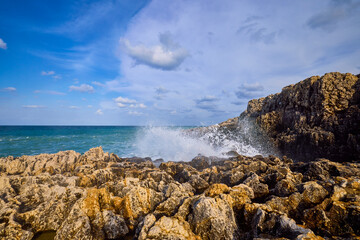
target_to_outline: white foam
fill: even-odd
[[[218,154],[212,146],[208,143],[199,139],[193,138],[185,134],[182,129],[165,127],[147,127],[147,128],[140,130],[137,136],[136,147],[135,153],[140,156],[148,156],[154,159],[158,158],[162,158],[166,161],[189,161],[193,158],[199,154],[210,156],[214,156]]]
[[[207,156],[211,156],[224,157],[230,151],[235,151],[240,154],[245,156],[266,155],[272,154],[266,144],[258,135],[251,124],[247,121],[243,120],[237,129],[230,131],[224,131],[217,125],[211,127],[199,134],[199,131],[184,131],[184,129],[167,127],[149,127],[142,129],[138,132],[135,146],[136,150],[137,156],[148,156],[153,159],[162,158],[166,161],[189,161],[199,154]]]

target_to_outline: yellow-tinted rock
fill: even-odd
[[[223,193],[228,193],[230,192],[230,188],[227,185],[223,184],[213,184],[205,191],[205,195],[210,197],[214,197]]]

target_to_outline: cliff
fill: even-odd
[[[335,73],[328,73],[321,77],[317,76],[311,77],[300,82],[283,88],[282,92],[263,98],[251,100],[248,104],[247,110],[240,115],[240,119],[247,117],[255,121],[258,126],[270,137],[276,147],[285,155],[297,160],[310,161],[318,157],[322,157],[341,162],[348,161],[360,160],[360,84],[359,75]]]

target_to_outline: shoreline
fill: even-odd
[[[196,157],[189,162],[157,162],[158,167],[148,158],[120,158],[114,154],[104,153],[101,147],[91,149],[82,155],[73,151],[60,152],[56,154],[42,154],[35,156],[29,156],[0,158],[0,237],[16,239],[38,239],[44,233],[57,239],[104,239],[127,238],[143,239],[171,237],[175,239],[251,239],[264,236],[283,237],[301,239],[322,239],[322,237],[359,237],[360,195],[360,163],[337,163],[324,159],[308,162],[295,162],[285,156],[281,159],[274,156],[264,157],[260,156],[248,157],[239,155],[223,159],[200,156]]]
[[[93,148],[81,154],[71,150],[50,154],[0,158],[0,238],[39,240],[46,236],[52,239],[247,239],[269,239],[273,238],[294,239],[360,239],[360,135],[358,125],[360,121],[360,75],[329,73],[321,77],[314,76],[284,88],[281,93],[249,101],[247,110],[237,117],[216,125],[216,131],[222,135],[219,139],[215,137],[214,144],[224,144],[232,147],[226,140],[233,137],[233,131],[243,131],[236,140],[245,146],[264,148],[263,141],[273,144],[282,157],[257,155],[251,158],[232,151],[232,156],[226,158],[198,156],[187,162],[153,161],[149,158],[121,158],[114,154],[105,153],[101,147]],[[151,135],[145,147],[161,149],[168,148],[169,132],[162,133],[162,142],[155,144]],[[211,137],[214,126],[209,126],[192,133]],[[183,151],[175,135],[169,136],[179,151]],[[199,144],[184,138],[185,146]],[[194,149],[198,152],[199,146]]]

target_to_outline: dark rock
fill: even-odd
[[[284,87],[281,93],[258,99],[251,100],[248,104],[247,110],[240,115],[240,120],[246,118],[257,123],[260,128],[272,139],[276,147],[278,147],[282,153],[294,159],[304,161],[311,161],[318,157],[324,157],[334,161],[346,161],[359,160],[360,152],[360,82],[359,77],[349,73],[345,74],[337,73],[328,73],[321,77],[315,76],[304,80],[294,85]]]

